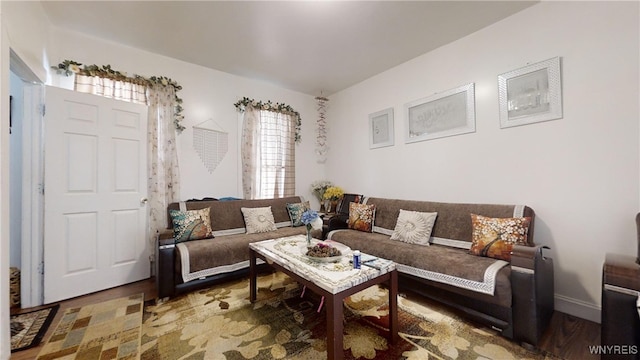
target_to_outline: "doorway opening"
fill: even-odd
[[[20,306],[24,308],[43,305],[43,194],[44,190],[42,141],[43,129],[43,83],[15,52],[11,50],[10,55],[11,132],[10,137],[10,216],[10,266],[20,269]]]

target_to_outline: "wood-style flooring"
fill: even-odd
[[[598,355],[589,354],[589,346],[600,345],[600,325],[596,323],[555,311],[550,325],[538,347],[563,359],[599,359]],[[79,307],[133,294],[144,293],[146,300],[153,299],[157,296],[154,279],[149,279],[130,284],[79,297],[60,302],[60,307],[53,322],[39,346],[12,354],[11,359],[18,360],[35,359],[42,346],[51,335],[65,311],[70,308]],[[38,308],[30,308],[28,309],[13,309],[11,313],[27,312]]]

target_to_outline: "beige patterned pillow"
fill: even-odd
[[[391,240],[397,240],[412,244],[417,244],[427,246],[429,245],[429,239],[437,216],[437,212],[421,212],[402,210],[401,208],[393,234],[391,236]]]
[[[267,207],[257,208],[241,208],[244,217],[247,234],[267,232],[277,230],[274,218],[271,210],[271,206]]]

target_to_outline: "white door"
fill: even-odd
[[[147,106],[51,87],[46,87],[46,112],[44,117],[45,181],[44,248],[44,302],[49,303],[144,279],[150,277],[146,200],[147,178],[146,142]]]

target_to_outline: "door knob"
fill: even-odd
[[[148,200],[147,198],[142,198],[140,201],[140,203],[144,205],[145,204],[149,201]]]

